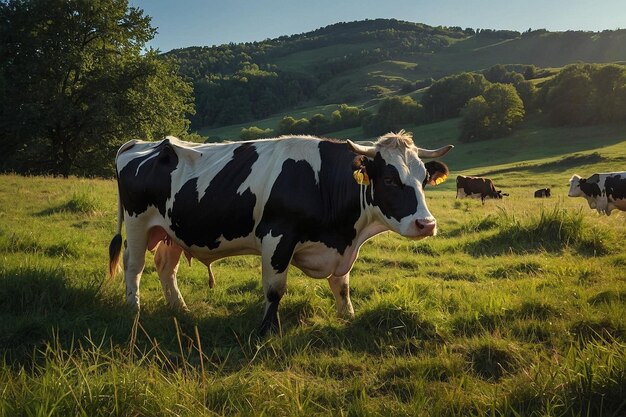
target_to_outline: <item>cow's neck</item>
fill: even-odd
[[[358,256],[360,248],[364,242],[376,235],[386,231],[390,230],[388,226],[378,220],[374,212],[375,207],[367,205],[359,221],[356,226],[356,236],[349,248],[344,253],[341,261],[337,267],[334,275],[341,276],[349,272]]]

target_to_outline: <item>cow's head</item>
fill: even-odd
[[[582,178],[578,175],[573,175],[570,180],[569,182],[570,184],[570,188],[568,194],[569,197],[576,197],[583,196],[584,194],[581,189],[580,186],[580,182]]]
[[[414,145],[411,135],[401,130],[398,134],[391,133],[383,136],[372,146],[364,146],[348,141],[353,151],[358,154],[354,167],[368,178],[370,186],[366,194],[368,204],[378,209],[378,218],[392,230],[406,237],[419,238],[436,235],[436,221],[428,209],[425,201],[424,188],[429,185],[434,186],[444,181],[448,174],[448,166],[438,161],[422,162],[421,158],[433,158],[445,155],[453,146],[449,145],[435,150],[420,149]]]
[[[494,198],[501,199],[505,196],[509,196],[509,193],[504,193],[500,190],[497,190]]]
[[[551,197],[551,192],[550,188],[546,188],[545,191],[545,196],[547,197]]]

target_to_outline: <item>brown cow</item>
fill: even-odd
[[[485,199],[491,198],[494,199],[502,199],[503,196],[507,196],[510,194],[503,193],[499,190],[496,190],[491,179],[480,177],[463,176],[459,175],[456,180],[457,182],[457,193],[456,198],[462,198],[467,197],[476,198],[480,198],[483,204]]]

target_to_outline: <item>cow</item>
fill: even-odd
[[[476,198],[480,198],[483,204],[485,199],[502,199],[503,196],[507,196],[510,194],[504,193],[500,190],[496,190],[491,179],[480,177],[463,176],[459,175],[456,180],[457,188],[457,193],[456,198],[462,198],[467,197]]]
[[[542,189],[536,190],[534,193],[534,197],[537,198],[546,198],[551,197],[551,192],[550,188],[544,188]]]
[[[126,225],[126,243],[123,258],[127,303],[136,309],[140,308],[139,285],[145,263],[146,250],[155,251],[155,264],[168,305],[177,309],[187,309],[177,284],[177,270],[182,253],[189,259],[195,258],[210,268],[211,263],[225,257],[248,254],[261,255],[265,310],[259,334],[278,329],[278,305],[285,291],[288,265],[294,265],[310,277],[327,279],[336,302],[337,313],[346,318],[354,318],[354,311],[349,295],[349,276],[362,244],[375,235],[390,230],[413,240],[436,235],[438,224],[426,205],[424,188],[442,182],[448,175],[448,167],[440,161],[423,162],[421,158],[439,158],[453,148],[451,144],[435,150],[417,148],[409,133],[403,131],[382,136],[371,146],[307,136],[286,137],[220,144],[191,144],[170,136],[159,142],[131,141],[121,146],[115,158],[119,198],[117,231],[109,246],[109,275],[114,276],[118,268],[122,245],[122,223]]]
[[[582,178],[578,175],[573,175],[570,180],[570,188],[568,194],[569,197],[584,197],[587,201],[590,208],[597,210],[598,213],[610,215],[613,210],[617,210],[626,211],[626,172],[616,172],[612,173],[596,173],[587,178]]]

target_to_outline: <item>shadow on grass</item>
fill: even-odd
[[[80,287],[72,285],[60,269],[19,268],[0,270],[0,348],[8,362],[19,363],[28,362],[34,350],[58,342],[65,347],[71,346],[87,337],[94,341],[104,340],[106,345],[127,346],[132,336],[136,313],[124,304],[123,300],[111,301],[118,296],[107,294],[108,288],[99,281]],[[254,334],[263,308],[260,302],[237,308],[237,313],[227,316],[212,316],[197,320],[191,313],[175,312],[165,306],[149,311],[141,311],[140,318],[142,332],[137,332],[135,343],[139,351],[150,351],[156,341],[162,350],[180,352],[179,335],[184,350],[195,333],[196,326],[208,348],[216,345],[216,356],[225,355],[240,345],[236,335]]]
[[[525,171],[536,173],[544,173],[550,171],[567,169],[577,167],[584,165],[597,163],[610,160],[613,161],[622,161],[624,158],[605,158],[597,152],[594,152],[590,154],[576,154],[562,158],[558,160],[539,164],[520,165],[487,171],[480,174],[481,176],[485,176],[506,173],[510,172]]]
[[[426,344],[438,344],[444,342],[434,324],[417,313],[385,302],[362,312],[351,322],[330,321],[324,325],[317,325],[312,318],[321,316],[323,307],[313,299],[283,300],[280,313],[283,336],[260,338],[256,334],[263,315],[263,298],[261,293],[232,309],[217,309],[211,313],[177,312],[164,305],[156,308],[149,306],[142,310],[136,324],[136,313],[106,285],[99,281],[79,286],[72,284],[61,269],[16,268],[0,270],[0,339],[0,349],[8,362],[18,365],[28,364],[33,359],[33,352],[51,344],[58,344],[66,349],[89,340],[101,343],[104,349],[116,347],[124,349],[132,344],[135,352],[145,353],[154,351],[155,347],[169,358],[167,362],[175,368],[178,364],[197,365],[200,360],[198,347],[201,343],[204,356],[217,368],[235,371],[249,364],[257,354],[266,358],[300,352],[313,348],[334,351],[345,348],[357,352],[382,352],[391,349],[400,352],[421,351]]]
[[[39,242],[30,234],[21,234],[13,233],[8,236],[0,240],[0,251],[10,253],[15,253],[20,252],[30,254],[40,253],[46,256],[53,257],[78,257],[79,253],[74,242],[61,242],[50,245],[44,245]]]
[[[331,322],[324,325],[317,325],[294,329],[287,338],[283,338],[280,342],[282,349],[291,353],[296,353],[305,346],[308,351],[335,351],[344,349],[353,352],[379,354],[392,352],[399,354],[413,354],[421,352],[434,345],[438,345],[444,342],[444,338],[439,332],[433,322],[424,318],[417,312],[406,310],[392,304],[383,302],[375,307],[361,312],[357,312],[356,319],[338,325]]]
[[[75,192],[67,202],[57,206],[48,208],[36,213],[37,216],[43,217],[61,213],[73,213],[90,215],[98,211],[99,205],[100,205],[97,199],[92,193],[86,192]]]

